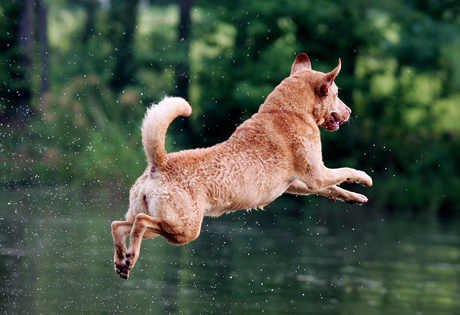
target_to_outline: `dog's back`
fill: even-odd
[[[274,200],[288,188],[291,182],[282,179],[287,175],[283,171],[292,161],[285,154],[289,145],[283,135],[274,129],[277,124],[273,121],[274,115],[255,114],[252,118],[241,125],[237,129],[228,140],[209,148],[186,150],[168,154],[166,163],[160,172],[170,179],[164,184],[181,186],[196,202],[204,207],[206,216],[218,216],[227,211],[262,207]]]

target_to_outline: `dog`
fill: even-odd
[[[307,195],[314,194],[361,205],[368,200],[366,196],[337,187],[342,182],[357,183],[367,186],[372,186],[372,179],[365,172],[346,167],[334,169],[326,168],[323,162],[319,125],[329,131],[335,131],[350,118],[351,110],[338,98],[338,88],[334,81],[341,69],[341,60],[333,71],[324,73],[312,70],[310,59],[306,54],[298,54],[292,66],[290,76],[282,81],[269,95],[256,114],[240,125],[227,141],[208,148],[193,149],[167,154],[165,150],[165,139],[168,126],[178,116],[189,116],[192,110],[188,102],[181,98],[168,97],[147,110],[142,125],[142,140],[148,163],[146,170],[136,181],[130,191],[130,202],[125,221],[115,221],[111,224],[115,250],[114,262],[117,275],[126,280],[139,257],[142,239],[161,236],[174,245],[187,244],[200,235],[204,215],[216,217],[227,212],[244,209],[263,208],[284,193]],[[125,247],[128,234],[130,238],[129,250]]]

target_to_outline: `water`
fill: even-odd
[[[159,238],[143,241],[140,259],[125,282],[115,274],[112,264],[113,254],[110,222],[122,218],[126,209],[127,197],[121,195],[116,197],[96,191],[81,193],[62,187],[1,193],[0,239],[1,311],[7,314],[287,314],[460,314],[460,236],[455,224],[442,225],[421,220],[391,219],[372,213],[373,209],[327,202],[329,211],[315,205],[319,197],[308,197],[312,206],[297,212],[291,205],[284,211],[282,200],[266,211],[238,212],[216,219],[206,218],[201,237],[188,245],[176,247]]]

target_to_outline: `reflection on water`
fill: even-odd
[[[112,266],[112,242],[109,222],[123,217],[127,201],[123,196],[116,199],[95,192],[82,194],[54,188],[47,190],[0,193],[3,209],[0,215],[0,269],[2,281],[0,300],[2,312],[8,314],[128,314],[132,313],[173,314],[444,314],[457,314],[460,302],[460,236],[455,227],[367,215],[373,209],[328,203],[330,210],[320,211],[317,205],[288,214],[282,208],[283,200],[267,211],[238,212],[216,219],[207,218],[203,226],[203,233],[195,242],[179,247],[171,245],[161,238],[144,241],[141,256],[128,282],[117,277]]]

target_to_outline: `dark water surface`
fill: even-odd
[[[0,307],[3,314],[332,314],[460,314],[460,235],[458,226],[423,220],[389,218],[370,214],[372,206],[350,206],[329,202],[317,207],[318,197],[307,197],[312,205],[300,211],[289,205],[285,211],[282,199],[266,211],[238,212],[216,219],[206,218],[201,237],[188,245],[176,247],[159,238],[143,241],[140,259],[126,282],[115,274],[112,264],[113,253],[110,223],[123,217],[127,204],[127,198],[106,196],[99,192],[77,193],[65,187],[0,193],[1,210],[0,215]]]

